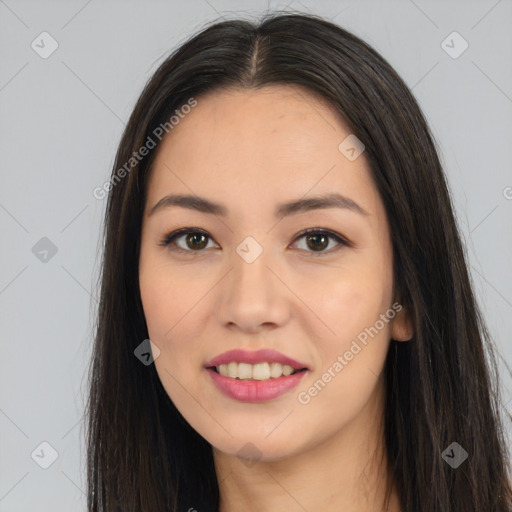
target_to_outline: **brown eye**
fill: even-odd
[[[315,234],[311,235],[306,235],[306,242],[309,248],[313,249],[315,251],[319,250],[321,251],[325,249],[329,244],[329,238],[323,234]]]
[[[198,229],[190,228],[184,228],[168,234],[158,245],[164,246],[168,246],[169,250],[186,253],[200,252],[207,247],[211,238],[208,233]]]
[[[203,249],[207,244],[207,237],[204,235],[200,233],[191,233],[185,239],[187,244],[189,248],[196,249]]]
[[[298,248],[311,253],[316,253],[319,255],[327,254],[336,250],[342,246],[352,247],[351,246],[350,242],[337,233],[329,231],[312,228],[314,229],[309,229],[303,232],[296,237],[296,240],[305,239],[305,247],[300,247]],[[334,247],[331,241],[335,242]]]

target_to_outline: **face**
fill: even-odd
[[[311,93],[293,86],[272,86],[257,90],[225,90],[197,98],[197,104],[161,142],[148,185],[143,223],[139,269],[141,297],[150,339],[161,352],[154,362],[160,379],[171,400],[193,428],[220,452],[234,455],[251,445],[261,460],[276,460],[305,452],[335,437],[366,431],[382,413],[383,369],[390,339],[405,340],[412,335],[405,312],[393,297],[393,255],[385,209],[374,184],[365,157],[349,150],[351,139],[339,146],[351,134],[333,109]],[[170,200],[170,195],[192,196],[195,202]],[[205,208],[198,198],[216,203]]]

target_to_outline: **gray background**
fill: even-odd
[[[91,344],[93,311],[97,304],[98,244],[105,201],[93,198],[92,190],[107,181],[124,124],[145,82],[168,53],[209,20],[242,13],[250,17],[274,8],[320,13],[363,38],[384,55],[410,85],[426,115],[439,144],[466,244],[477,294],[495,340],[506,361],[511,362],[512,300],[512,143],[512,0],[448,1],[298,1],[286,2],[207,0],[191,0],[186,2],[77,0],[65,2],[0,0],[0,121],[1,161],[0,222],[2,231],[0,277],[1,344],[0,381],[0,511],[58,511],[85,510],[84,446],[82,418],[86,387],[86,370]],[[455,30],[469,43],[467,51],[452,59],[441,43]],[[56,51],[44,60],[31,46],[32,40],[42,46],[39,35],[45,30],[59,43]],[[36,255],[33,248],[45,236],[57,247],[57,252]],[[49,469],[42,469],[30,456],[42,463],[50,461],[51,449],[39,444],[46,440],[59,455]],[[511,380],[505,377],[504,402],[512,406]],[[462,40],[446,41],[456,53],[462,48]],[[45,38],[44,49],[50,49],[50,41]]]

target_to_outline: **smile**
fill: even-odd
[[[309,369],[305,364],[274,350],[266,349],[251,351],[236,349],[221,354],[205,364],[205,369],[219,391],[231,399],[244,402],[265,402],[278,398],[297,386],[304,376],[308,373]]]
[[[276,362],[264,362],[256,364],[240,363],[233,361],[227,364],[223,364],[213,367],[214,371],[223,376],[234,379],[263,381],[271,379],[276,379],[285,376],[289,376],[297,372],[306,370],[304,369],[294,369],[291,365],[286,365]]]

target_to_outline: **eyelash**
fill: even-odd
[[[333,253],[343,247],[352,247],[352,244],[346,239],[340,235],[329,230],[317,228],[310,228],[303,231],[296,236],[294,240],[294,244],[299,239],[311,234],[320,235],[324,235],[331,239],[335,240],[339,245],[333,249],[318,251],[307,251],[313,256],[320,256]],[[213,241],[212,237],[205,231],[199,228],[183,228],[167,234],[158,245],[167,247],[173,244],[174,246],[168,249],[183,254],[198,253],[202,252],[206,249],[195,250],[185,249],[176,246],[174,241],[184,235],[193,234],[201,234]]]

